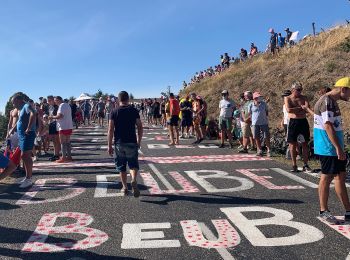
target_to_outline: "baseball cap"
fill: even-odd
[[[220,93],[223,94],[228,94],[228,90],[224,90]]]
[[[271,27],[268,31],[269,33],[273,33],[274,31],[273,27],[272,29]]]
[[[336,82],[336,83],[334,87],[345,87],[350,88],[350,77],[345,77],[340,79]]]
[[[255,99],[262,96],[260,93],[261,92],[254,92],[253,95],[253,99]]]

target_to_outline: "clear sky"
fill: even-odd
[[[251,42],[255,42],[260,49],[265,49],[269,36],[267,31],[271,26],[278,32],[283,32],[284,27],[290,27],[291,31],[299,30],[302,36],[312,32],[311,22],[316,22],[317,30],[329,27],[350,18],[350,2],[346,0],[317,0],[312,1],[298,0],[289,1],[273,0],[174,0],[170,1],[162,0],[76,0],[72,1],[22,0],[1,0],[0,13],[0,111],[4,110],[5,103],[14,92],[23,91],[33,99],[50,94],[66,97],[77,96],[82,92],[95,93],[99,88],[104,92],[115,93],[125,89],[138,97],[158,96],[169,84],[176,93],[183,80],[187,80],[197,71],[218,63],[220,54],[227,52],[232,56],[237,56],[241,47],[249,48]]]

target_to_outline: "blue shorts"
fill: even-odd
[[[128,163],[129,168],[133,170],[138,170],[139,168],[138,155],[138,145],[135,143],[117,143],[119,144],[115,144],[115,163],[117,172],[126,172],[126,167]]]
[[[8,166],[9,162],[9,159],[2,154],[0,154],[0,168],[4,169]]]
[[[34,146],[34,142],[36,137],[36,135],[34,131],[32,131],[28,133],[30,134],[20,133],[20,132],[18,133],[19,141],[19,146],[21,151],[23,152],[32,150]]]

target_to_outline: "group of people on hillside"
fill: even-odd
[[[251,43],[250,49],[249,53],[245,48],[241,48],[238,58],[230,57],[227,52],[220,56],[220,64],[216,65],[213,70],[213,67],[209,67],[208,69],[198,72],[192,77],[188,83],[184,80],[182,88],[184,89],[189,86],[199,82],[204,79],[212,77],[220,74],[221,72],[230,67],[230,64],[247,61],[246,60],[255,56],[259,53],[258,48],[255,43]],[[288,47],[295,45],[295,42],[291,39],[293,32],[288,28],[285,29],[285,36],[282,36],[282,33],[276,33],[274,29],[270,28],[269,30],[270,36],[269,42],[267,46],[266,52],[270,53],[275,54],[283,48]]]

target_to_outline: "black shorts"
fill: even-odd
[[[160,118],[162,116],[158,113],[154,114],[153,113],[153,118],[156,119]]]
[[[340,161],[337,156],[325,156],[319,155],[319,157],[321,165],[321,170],[322,174],[338,174],[342,172],[346,172],[346,166],[347,162],[346,160]]]
[[[181,122],[181,126],[184,127],[191,127],[192,125],[192,118],[190,117],[183,117]]]
[[[98,112],[98,116],[99,118],[103,118],[104,120],[105,116],[105,115],[103,111],[99,111],[101,112]]]
[[[291,118],[288,125],[287,138],[287,142],[290,143],[294,143],[298,141],[298,136],[301,135],[302,135],[306,143],[310,141],[310,131],[309,124],[306,118],[302,119],[293,119]]]
[[[171,115],[170,122],[170,126],[178,126],[179,120],[179,116],[177,115],[173,115],[172,117]]]
[[[52,121],[49,125],[49,135],[58,135],[58,132],[56,126],[57,126],[57,122],[55,120],[53,123]]]

